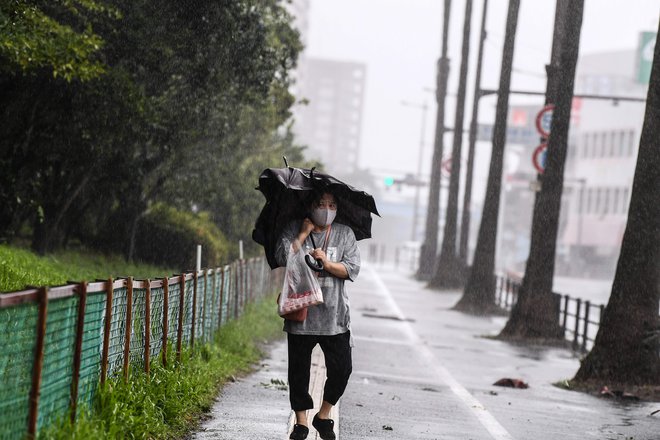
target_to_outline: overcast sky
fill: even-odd
[[[443,0],[311,0],[307,56],[366,63],[367,79],[361,141],[360,165],[377,170],[416,172],[422,117],[422,110],[402,105],[401,100],[428,104],[424,154],[425,165],[430,161],[436,109],[432,90],[435,86],[435,65],[440,54],[443,8]],[[581,54],[636,48],[640,31],[657,31],[660,12],[660,0],[586,0],[580,50]],[[544,65],[549,62],[555,0],[522,0],[516,42],[512,88],[543,91],[545,87]],[[497,88],[508,0],[489,0],[484,66],[482,87]],[[453,0],[451,13],[449,55],[451,61],[450,94],[456,93],[465,2]],[[476,61],[478,29],[481,19],[483,0],[474,0],[472,20],[471,57],[465,125],[469,124],[474,70]],[[482,99],[481,121],[487,123],[496,101],[493,97]],[[448,127],[453,125],[455,101],[448,98],[446,110]],[[445,145],[451,145],[449,136]],[[423,172],[429,174],[426,165]]]

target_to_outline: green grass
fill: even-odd
[[[162,277],[173,274],[172,270],[149,265],[128,263],[118,256],[108,256],[82,251],[62,251],[45,257],[41,257],[25,249],[0,244],[0,292],[5,292],[23,289],[27,286],[49,286],[65,284],[69,281],[92,281],[98,279],[105,279],[109,277],[132,276],[137,279]]]
[[[276,313],[274,297],[268,297],[259,303],[250,305],[242,317],[224,326],[216,336],[214,344],[196,348],[194,352],[186,351],[181,365],[171,365],[166,368],[155,364],[149,377],[141,372],[134,373],[126,385],[120,378],[109,381],[96,397],[93,407],[79,415],[77,423],[73,426],[66,422],[62,422],[40,433],[39,438],[56,439],[121,439],[125,438],[146,439],[171,439],[182,438],[196,427],[201,416],[210,409],[220,387],[233,376],[248,372],[263,355],[260,349],[262,343],[282,336],[282,321]]]

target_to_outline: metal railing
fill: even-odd
[[[141,368],[147,375],[155,361],[167,365],[172,357],[180,361],[183,347],[212,341],[215,331],[231,320],[240,316],[249,302],[274,292],[281,280],[279,271],[272,278],[264,257],[240,260],[222,267],[202,270],[154,280],[112,279],[87,283],[79,282],[61,286],[32,288],[27,290],[0,294],[0,331],[3,336],[3,349],[0,353],[0,438],[18,438],[35,435],[40,428],[69,415],[74,422],[78,406],[90,404],[98,387],[110,377],[122,377],[128,381],[130,368]]]
[[[565,339],[569,341],[574,350],[585,352],[592,348],[600,323],[604,309],[603,304],[593,304],[588,300],[579,299],[557,293],[553,293],[559,308],[558,318]],[[504,275],[496,275],[496,304],[503,309],[510,311],[517,300],[522,280]]]

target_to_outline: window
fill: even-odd
[[[629,188],[624,188],[623,192],[622,203],[622,212],[625,213],[626,213],[628,208],[629,202],[628,197],[629,199]]]
[[[591,133],[585,133],[583,139],[583,144],[581,153],[580,157],[587,157],[589,148],[590,147]]]
[[[592,187],[587,189],[586,206],[586,213],[590,214],[592,211],[593,195],[593,191]]]
[[[591,157],[598,157],[600,148],[601,146],[601,137],[600,133],[594,133],[594,142],[592,148],[592,152]]]
[[[594,214],[599,214],[601,209],[601,192],[602,192],[601,188],[597,188],[595,191]]]
[[[609,210],[609,208],[610,188],[604,188],[603,191],[603,205],[602,212],[603,214],[607,214]]]
[[[625,130],[624,132],[623,130],[619,132],[618,143],[618,150],[617,155],[622,158],[625,154]]]
[[[613,191],[612,210],[614,214],[618,214],[620,212],[619,203],[620,193],[620,189],[621,188],[617,187],[613,189]]]
[[[635,139],[634,130],[629,130],[628,135],[628,153],[626,154],[630,157],[633,156]]]
[[[584,204],[585,200],[585,194],[586,190],[583,184],[580,188],[579,192],[578,205],[578,214],[581,215],[585,213],[585,208]]]
[[[616,138],[617,140],[617,132],[613,131],[609,133],[610,139],[610,143],[609,156],[611,157],[615,157],[616,155],[616,151],[617,143]]]

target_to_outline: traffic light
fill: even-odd
[[[393,177],[389,176],[387,177],[385,177],[384,180],[385,186],[389,188],[390,187],[395,184],[395,180]]]

